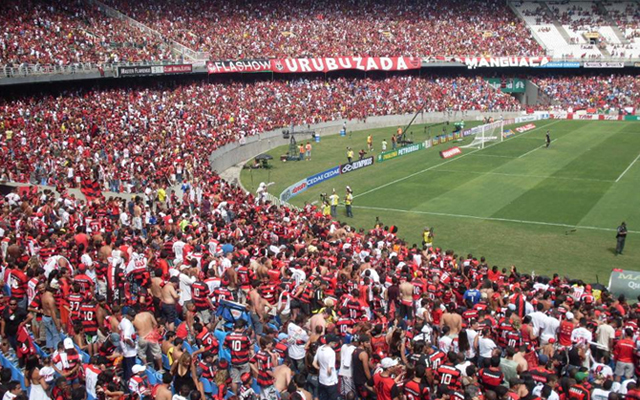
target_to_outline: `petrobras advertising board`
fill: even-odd
[[[424,141],[419,143],[414,144],[394,150],[393,150],[380,153],[377,157],[377,161],[381,162],[398,157],[402,156],[430,147],[430,145],[427,145]]]
[[[337,166],[330,169],[307,178],[307,187],[311,187],[321,183],[334,177],[340,174],[340,166]]]

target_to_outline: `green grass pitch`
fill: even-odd
[[[347,184],[354,190],[354,219],[346,218],[344,207],[339,207],[339,219],[359,228],[372,228],[377,216],[385,224],[399,226],[398,234],[410,244],[419,243],[424,226],[435,227],[435,246],[454,250],[460,255],[486,256],[491,265],[502,267],[516,265],[520,271],[550,275],[554,273],[592,281],[607,282],[611,268],[640,270],[640,127],[637,122],[602,121],[569,121],[549,120],[534,122],[537,128],[500,142],[488,144],[485,149],[464,149],[462,154],[448,160],[441,159],[438,152],[458,144],[448,143],[397,158],[337,177],[310,188],[289,202],[298,206],[318,200],[321,192],[330,193],[334,187],[343,200]],[[254,192],[260,182],[274,182],[268,191],[276,196],[293,183],[346,161],[346,147],[351,146],[355,152],[366,147],[366,135],[373,134],[375,156],[379,152],[382,138],[389,140],[396,127],[357,132],[343,137],[323,137],[320,143],[313,143],[312,160],[281,163],[278,159],[288,148],[282,147],[269,151],[274,157],[273,168],[266,170],[242,170],[241,180],[245,188]],[[630,231],[623,256],[615,256],[615,229],[624,219]],[[425,125],[414,125],[410,130],[416,143],[442,131],[440,126],[425,131]],[[549,148],[544,148],[544,135],[549,128],[553,142]]]

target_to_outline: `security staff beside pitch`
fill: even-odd
[[[348,186],[346,186],[346,190],[347,192],[345,198],[345,204],[347,217],[353,218],[352,208],[353,196],[351,188]]]
[[[624,248],[627,232],[626,222],[625,224],[624,220],[619,227],[617,229],[617,233],[616,237],[617,241],[616,251],[616,255],[620,254],[621,256]]]
[[[329,196],[330,208],[330,212],[332,217],[335,218],[337,217],[337,207],[339,203],[339,197],[336,192],[336,191],[334,187],[332,195]]]

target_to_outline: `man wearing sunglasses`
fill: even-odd
[[[7,338],[9,342],[14,349],[17,349],[17,333],[22,327],[31,321],[32,315],[27,313],[24,309],[18,307],[18,301],[12,298],[9,303],[9,307],[5,308],[0,323],[0,335]]]

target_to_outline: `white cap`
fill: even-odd
[[[75,347],[72,339],[70,338],[65,338],[63,342],[64,348],[68,350],[70,349],[74,349]]]
[[[387,357],[381,360],[381,367],[384,369],[388,369],[397,365],[398,365],[398,361],[396,359],[392,359],[392,358]]]
[[[572,320],[574,318],[574,314],[571,312],[567,312],[566,315],[567,320]]]
[[[146,367],[142,365],[137,364],[133,366],[132,369],[133,374],[137,374],[146,370]]]

